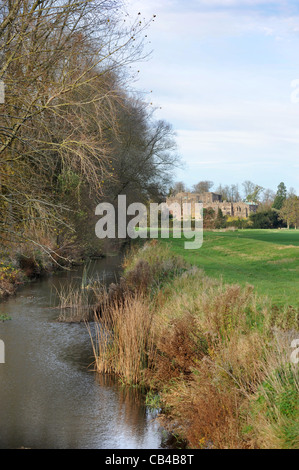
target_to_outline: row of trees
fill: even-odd
[[[248,180],[247,180],[242,183],[242,189],[240,189],[239,184],[224,185],[220,184],[216,187],[212,181],[201,181],[189,188],[182,181],[175,182],[169,191],[169,195],[175,195],[181,192],[202,193],[212,191],[222,196],[222,201],[235,202],[241,201],[248,202],[253,202],[259,205],[262,211],[271,207],[278,209],[281,209],[283,203],[286,198],[295,195],[295,190],[291,187],[288,192],[284,183],[280,183],[276,192],[271,189],[267,189]]]
[[[287,228],[291,228],[289,227],[292,226],[296,229],[299,224],[299,198],[296,194],[294,188],[287,189],[286,185],[282,181],[278,186],[274,199],[269,209],[277,216],[278,220],[287,225]]]
[[[243,200],[254,202],[261,202],[261,196],[264,203],[267,203],[271,198],[275,196],[274,192],[270,190],[266,190],[260,186],[248,180],[242,183],[243,190],[240,189],[238,184],[225,185],[219,184],[216,188],[212,181],[201,181],[194,185],[193,185],[191,189],[187,188],[183,182],[176,182],[170,190],[170,194],[174,195],[180,192],[185,192],[202,193],[212,191],[221,195],[223,200],[230,202],[237,202]]]
[[[212,209],[207,208],[204,215],[205,225],[208,228],[222,228],[230,226],[236,226],[239,228],[259,228],[263,229],[272,228],[292,227],[297,228],[299,225],[299,196],[297,196],[293,188],[287,190],[286,185],[282,182],[278,185],[276,193],[270,189],[265,189],[249,181],[245,181],[242,185],[244,194],[240,194],[238,185],[224,186],[220,185],[213,191],[221,195],[223,200],[230,202],[237,202],[241,200],[245,202],[254,202],[259,205],[257,212],[250,215],[249,220],[242,220],[237,218],[225,217],[220,209],[216,212]],[[211,191],[214,185],[213,181],[201,181],[193,186],[190,192],[183,182],[176,182],[168,194],[174,195],[180,192],[187,192],[202,193]]]
[[[220,208],[216,211],[211,208],[204,209],[204,227],[209,228],[218,229],[232,227],[240,229],[274,229],[283,228],[287,226],[283,216],[277,210],[269,209],[250,214],[249,218],[241,218],[228,216],[224,216]],[[293,224],[296,229],[297,228],[298,222]],[[290,223],[287,227],[290,228]]]
[[[57,246],[78,242],[78,233],[82,239],[94,238],[94,223],[93,216],[96,205],[104,198],[114,201],[119,193],[127,194],[132,198],[160,198],[170,183],[172,170],[178,159],[173,131],[169,123],[155,120],[152,106],[127,89],[132,77],[128,73],[130,64],[143,58],[143,48],[147,30],[153,18],[147,21],[139,14],[132,22],[117,0],[81,0],[77,2],[66,0],[0,0],[0,79],[5,85],[5,103],[0,105],[0,235],[2,243],[15,241],[22,243],[28,240],[47,250],[51,257]]]
[[[266,201],[259,203],[258,211],[250,216],[250,226],[253,228],[280,228],[285,227],[289,228],[292,226],[296,229],[299,224],[299,198],[296,194],[294,188],[287,189],[286,185],[282,182],[278,185],[276,193],[271,192],[271,197]]]

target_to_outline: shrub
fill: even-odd
[[[256,229],[273,229],[285,226],[285,225],[279,217],[279,212],[271,209],[264,211],[258,212],[251,214],[249,218],[252,223],[251,228]]]

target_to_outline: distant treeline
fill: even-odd
[[[247,202],[252,202],[258,205],[258,209],[256,213],[252,213],[248,218],[241,218],[228,216],[224,216],[220,208],[216,212],[211,208],[204,209],[204,226],[207,228],[224,228],[228,227],[261,229],[284,228],[284,227],[297,229],[299,225],[299,198],[293,188],[287,190],[286,186],[282,181],[278,186],[276,192],[264,188],[249,181],[243,182],[243,196],[241,196],[238,185],[225,186],[219,185],[213,192],[221,195],[223,201],[234,202],[242,201]],[[187,192],[202,193],[211,191],[214,185],[212,181],[202,181],[197,184],[189,191],[186,187],[183,182],[176,182],[169,192],[169,195],[174,195],[181,192]]]

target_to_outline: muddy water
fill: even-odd
[[[0,448],[17,448],[24,447],[44,449],[77,449],[81,448],[98,449],[156,449],[164,447],[165,434],[154,419],[154,415],[145,407],[143,399],[138,393],[119,386],[113,378],[99,376],[89,367],[93,360],[90,339],[84,324],[67,324],[57,322],[58,311],[53,306],[55,302],[55,287],[59,288],[75,279],[80,280],[80,272],[63,272],[41,281],[37,281],[20,289],[16,296],[0,304],[0,314],[8,314],[12,319],[0,323],[0,338],[5,342],[5,363],[0,365]],[[105,282],[113,282],[119,269],[120,260],[117,256],[108,258],[94,262],[88,275],[100,275]]]

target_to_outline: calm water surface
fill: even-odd
[[[26,447],[32,448],[71,449],[87,448],[94,449],[157,449],[165,446],[165,433],[154,418],[153,414],[145,407],[143,399],[138,393],[119,386],[113,378],[98,376],[90,366],[93,360],[90,340],[85,324],[66,324],[57,322],[58,312],[55,308],[55,287],[59,288],[69,282],[80,278],[80,272],[63,272],[44,280],[35,282],[20,289],[17,295],[0,304],[0,314],[8,314],[12,320],[0,323],[0,338],[5,342],[5,364],[0,364],[0,448],[4,449]],[[113,282],[119,269],[120,258],[116,256],[97,261],[90,267],[89,276],[99,276],[106,282]]]

